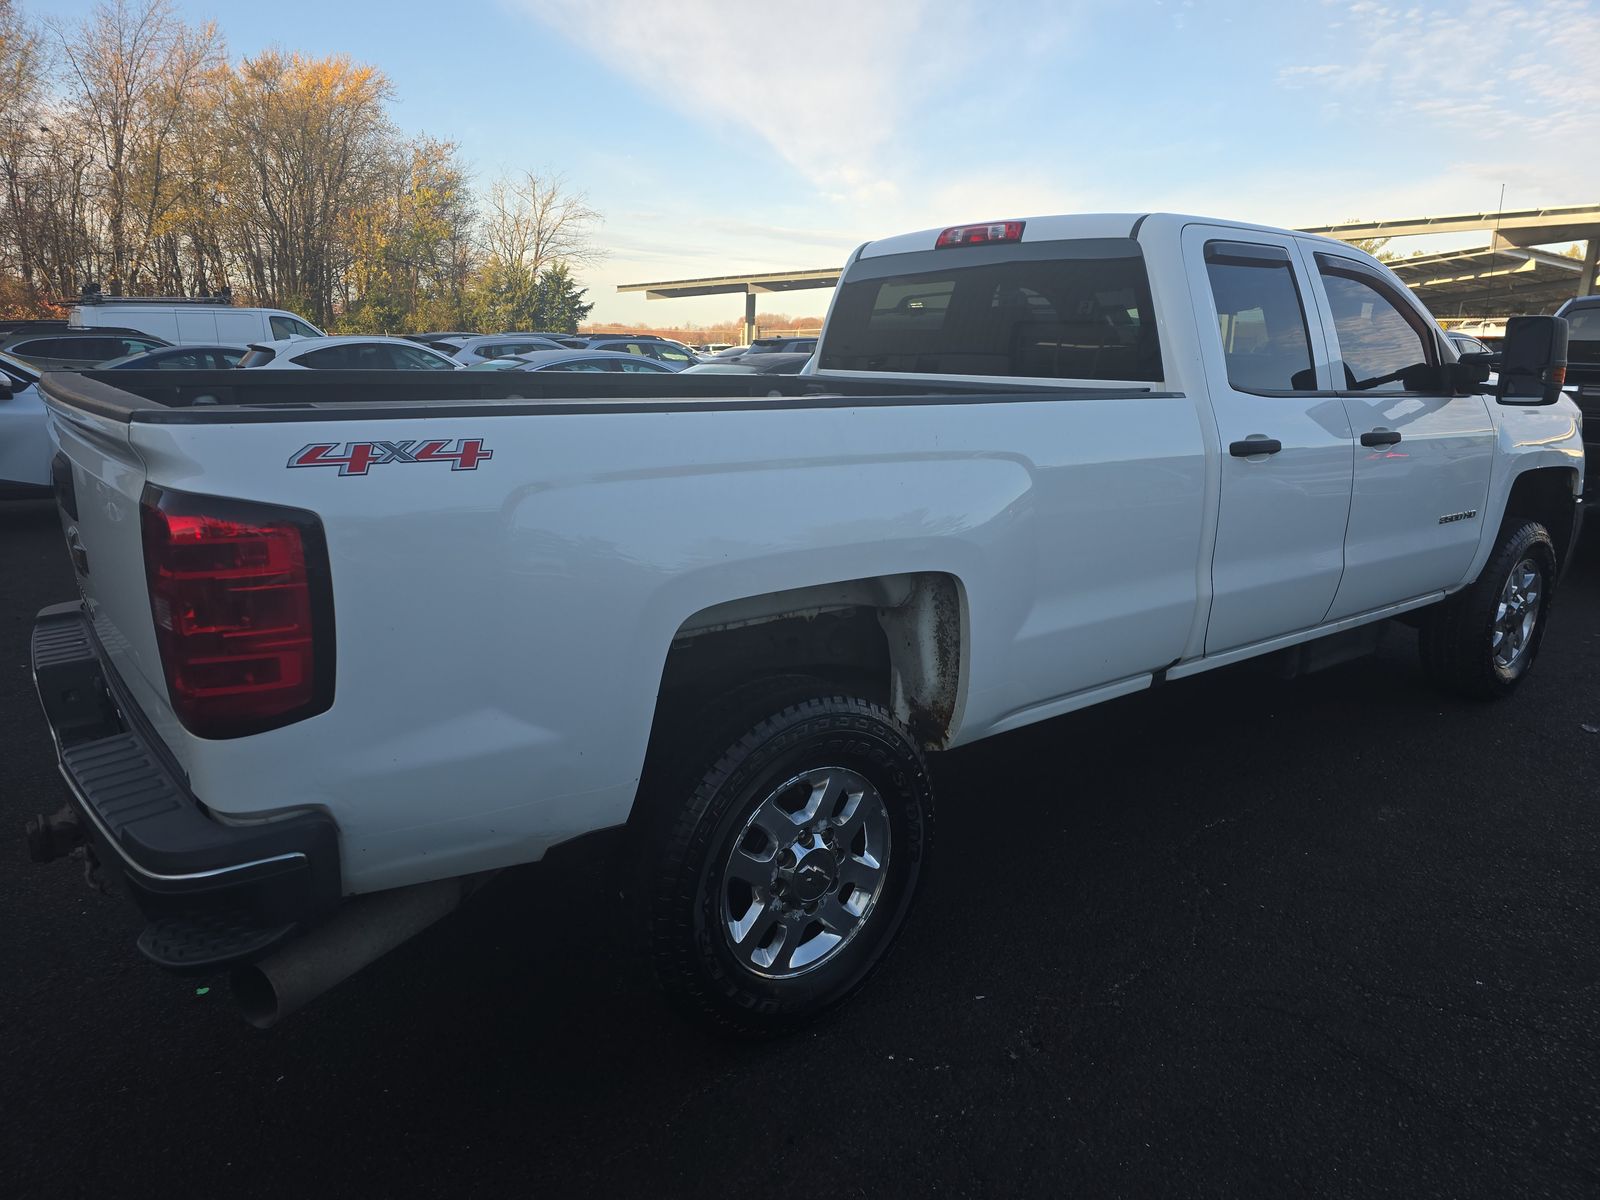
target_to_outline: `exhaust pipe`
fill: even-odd
[[[472,885],[483,881],[483,876],[447,879],[359,896],[348,902],[332,919],[260,961],[234,970],[231,979],[233,993],[244,1018],[255,1027],[266,1030],[456,909]]]

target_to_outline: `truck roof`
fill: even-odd
[[[1021,220],[1024,226],[1021,238],[1022,243],[1089,238],[1127,238],[1135,236],[1138,229],[1148,222],[1185,225],[1195,223],[1283,234],[1314,240],[1350,252],[1345,243],[1319,235],[1305,234],[1277,227],[1234,220],[1174,213],[1101,213],[1097,214],[1064,214],[1026,217],[996,218],[994,223],[1009,220]],[[851,260],[905,253],[914,253],[933,249],[940,234],[951,226],[943,226],[866,242]]]

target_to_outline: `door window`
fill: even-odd
[[[1354,262],[1319,253],[1316,257],[1331,310],[1344,370],[1344,388],[1354,391],[1428,391],[1436,387],[1436,345],[1423,319],[1395,296],[1385,284]]]
[[[691,355],[680,348],[666,343],[662,343],[655,346],[651,356],[663,362],[688,366],[694,361]]]
[[[182,353],[163,356],[151,365],[158,369],[188,370],[210,368],[212,364],[209,352],[201,351],[186,351]]]
[[[321,336],[317,331],[305,323],[295,318],[278,315],[270,315],[269,321],[274,339],[305,338]]]
[[[616,369],[616,360],[587,359],[558,363],[542,369],[551,371],[572,372],[606,372]],[[623,366],[631,366],[630,363]]]
[[[1310,349],[1309,327],[1289,256],[1281,246],[1215,241],[1205,245],[1205,258],[1230,385],[1241,392],[1268,393],[1316,390],[1317,380]]]
[[[669,372],[669,368],[648,360],[641,359],[637,361],[629,361],[613,360],[615,366],[619,367],[623,372],[657,374]]]
[[[388,349],[394,361],[394,366],[398,369],[447,370],[454,369],[453,364],[442,359],[437,355],[418,348],[391,345]]]
[[[369,349],[369,347],[350,345],[342,345],[321,348],[295,357],[293,361],[304,367],[315,369],[349,369],[372,368],[388,365],[357,360],[362,356],[357,352]]]

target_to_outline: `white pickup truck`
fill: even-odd
[[[639,861],[631,887],[660,980],[687,1008],[733,1030],[782,1030],[846,998],[881,960],[905,918],[933,843],[933,799],[922,755],[1275,651],[1323,662],[1367,648],[1381,620],[1415,623],[1428,674],[1469,697],[1507,696],[1533,664],[1562,568],[1578,537],[1583,456],[1577,410],[1560,392],[1565,323],[1527,317],[1510,329],[1494,395],[1484,394],[1490,360],[1464,364],[1396,276],[1366,254],[1333,241],[1231,222],[1154,214],[1047,217],[916,233],[863,245],[847,262],[810,375],[683,377],[327,372],[89,373],[45,377],[62,520],[82,599],[40,613],[32,659],[71,803],[29,827],[36,858],[83,848],[120,874],[148,920],[138,946],[173,970],[231,967],[247,1017],[266,1025],[451,909],[477,880],[592,831],[626,825]]]

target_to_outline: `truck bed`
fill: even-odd
[[[1152,389],[939,383],[935,389],[922,382],[831,377],[825,374],[800,376],[686,375],[608,375],[572,372],[291,371],[237,370],[225,371],[95,371],[47,374],[41,387],[56,402],[114,421],[146,423],[238,423],[335,419],[352,416],[398,418],[438,415],[468,403],[478,415],[725,409],[813,407],[868,401],[891,405],[1152,396]]]

